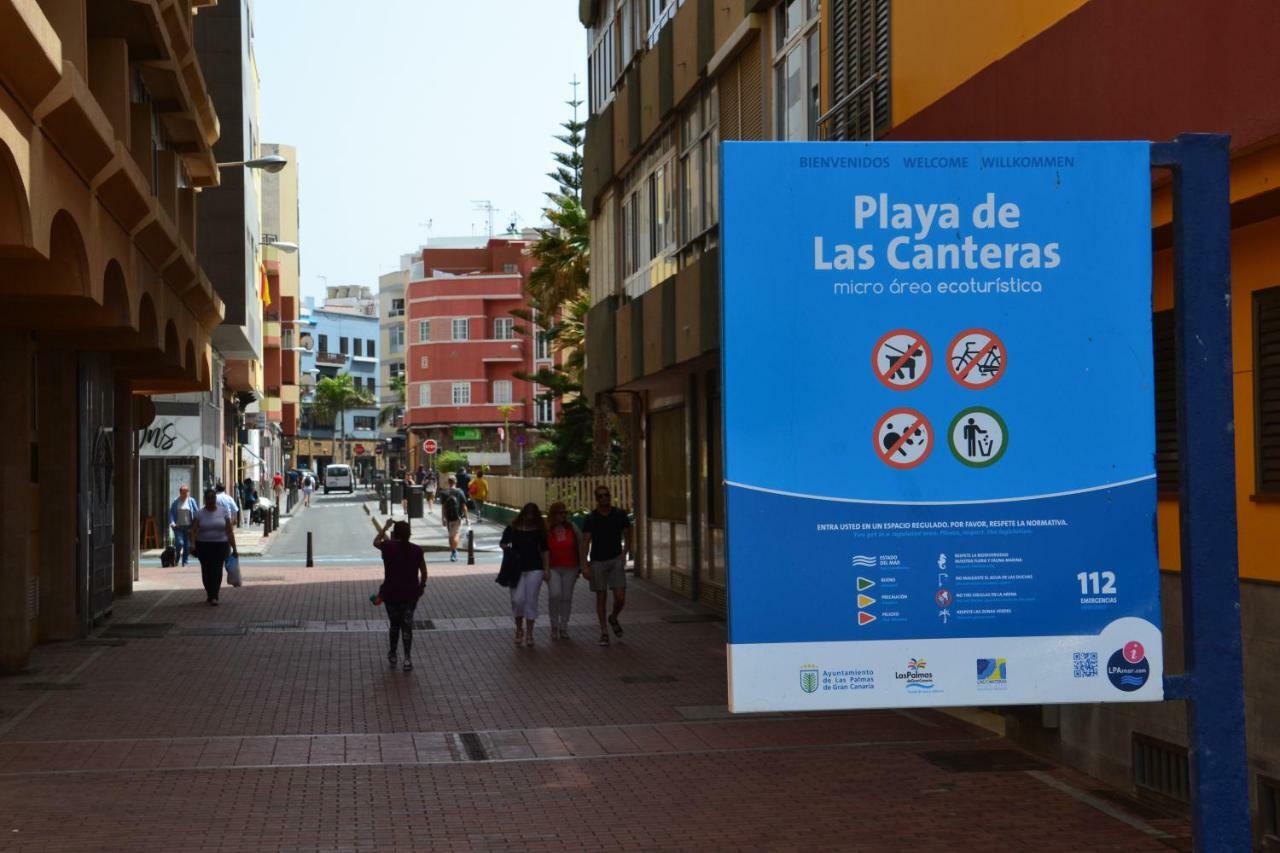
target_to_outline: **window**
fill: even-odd
[[[420,368],[425,370],[429,368],[429,356],[422,356],[420,359]]]
[[[551,342],[549,333],[545,331],[540,331],[536,333],[535,354],[535,360],[551,360]]]
[[[1280,494],[1280,286],[1253,292],[1254,321],[1254,359],[1256,438],[1256,493],[1271,495]]]
[[[282,333],[282,348],[287,351],[294,349],[294,331],[291,329],[284,329]]]
[[[496,318],[494,321],[494,340],[510,340],[514,338],[514,322],[513,318],[508,317],[506,318]]]
[[[405,374],[405,362],[390,362],[388,365],[389,376],[391,379],[402,378]]]
[[[780,140],[796,140],[817,139],[817,121],[821,108],[818,14],[818,0],[789,0],[775,8],[776,49],[775,66],[776,138]]]
[[[363,353],[363,343],[362,339],[354,338],[353,341],[354,350],[353,354],[357,357],[362,357]]]
[[[457,406],[470,405],[471,401],[471,387],[469,382],[456,382],[452,384],[452,405]]]
[[[648,0],[650,22],[648,37],[648,46],[653,47],[656,43],[662,27],[673,17],[678,6],[683,0],[679,3],[675,0]]]
[[[588,83],[590,104],[592,114],[600,113],[613,100],[616,75],[616,59],[614,51],[614,3],[606,0],[600,14],[600,19],[589,29]]]
[[[326,334],[321,334],[318,336],[319,340],[319,351],[323,353],[329,352],[328,342],[328,338]]]
[[[502,266],[502,273],[514,273],[518,272],[517,264],[513,263],[504,263]]]
[[[430,335],[430,320],[419,320],[417,325],[418,327],[418,342],[428,342],[431,340]]]
[[[669,132],[661,137],[625,179],[622,209],[622,240],[623,274],[626,292],[634,298],[675,272],[674,258],[670,255],[675,243],[674,189],[675,179],[674,134]]]
[[[719,111],[718,90],[713,86],[691,106],[682,118],[681,154],[680,158],[682,242],[687,242],[699,236],[717,222],[718,165],[717,156],[719,137],[718,115]]]
[[[683,407],[654,411],[649,417],[648,442],[649,513],[651,518],[685,522],[687,515],[687,465],[686,454],[685,411]]]
[[[391,307],[388,314],[389,317],[399,317],[404,316],[405,310],[405,301],[403,298],[393,299],[391,301]]]
[[[418,385],[418,407],[429,407],[431,404],[431,389],[429,383],[422,383]]]
[[[353,418],[354,424],[354,430],[360,430],[371,431],[375,429],[375,418],[372,416],[362,416],[358,415]]]
[[[349,352],[349,339],[345,337],[341,337],[339,340],[339,352],[344,355],[347,355]]]
[[[469,327],[467,318],[454,318],[451,322],[452,339],[456,341],[464,341],[469,339]]]
[[[1174,331],[1174,310],[1156,312],[1153,316],[1153,340],[1154,384],[1156,432],[1156,453],[1155,458],[1158,492],[1177,495],[1180,480],[1177,426],[1177,400]]]
[[[493,382],[492,395],[492,402],[495,404],[510,404],[512,401],[512,383],[508,380],[498,380]]]
[[[536,402],[535,413],[535,423],[540,424],[549,424],[554,422],[554,400],[549,397],[539,397]]]
[[[374,339],[366,339],[366,356],[370,358],[375,358],[375,343]]]
[[[827,138],[839,140],[872,140],[890,124],[889,80],[890,64],[890,0],[846,0],[831,4],[829,67],[831,103],[837,107],[824,126]],[[874,83],[866,82],[878,77]]]
[[[398,353],[402,352],[404,348],[405,332],[403,326],[398,326],[391,329],[389,335],[389,351],[392,353]],[[323,337],[322,339],[322,350],[323,348]]]

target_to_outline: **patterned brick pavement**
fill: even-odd
[[[1186,847],[1184,823],[1135,816],[1089,778],[1015,753],[1006,741],[943,713],[931,711],[729,717],[725,713],[724,626],[697,619],[692,607],[637,583],[628,604],[626,642],[598,648],[587,590],[580,588],[573,641],[552,643],[541,625],[534,650],[512,646],[503,590],[492,583],[495,566],[437,566],[417,617],[436,626],[415,633],[415,673],[386,670],[382,613],[367,602],[380,574],[376,567],[300,568],[245,564],[246,587],[224,593],[221,608],[206,607],[196,571],[147,569],[138,593],[119,603],[110,625],[90,641],[41,647],[28,673],[0,680],[0,851],[727,850],[1163,850]],[[977,772],[958,772],[955,757],[976,763]]]

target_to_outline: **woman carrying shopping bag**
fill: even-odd
[[[548,539],[550,568],[549,577],[549,609],[552,639],[570,639],[567,628],[571,614],[573,593],[582,565],[581,545],[577,530],[569,519],[564,502],[554,502],[548,512],[549,524]]]
[[[504,551],[504,565],[510,561],[519,572],[519,579],[510,586],[512,611],[515,622],[515,645],[534,646],[533,628],[537,617],[538,600],[542,583],[550,573],[546,524],[537,503],[526,503],[512,524],[504,529],[500,543]]]
[[[235,540],[232,519],[218,503],[213,489],[206,489],[204,493],[204,504],[195,514],[192,525],[192,539],[195,544],[197,557],[200,563],[202,579],[209,606],[217,606],[223,578],[223,571],[229,553],[239,559]]]

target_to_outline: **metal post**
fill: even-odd
[[[314,566],[312,533],[309,529],[306,535],[306,567],[310,568]]]
[[[474,529],[468,527],[467,534],[467,565],[475,565],[474,536]]]
[[[1173,173],[1174,270],[1183,617],[1187,675],[1166,680],[1166,697],[1187,699],[1194,848],[1201,853],[1226,853],[1251,849],[1238,573],[1231,334],[1229,136],[1217,134],[1181,134],[1172,142],[1151,145],[1152,166],[1169,167]]]

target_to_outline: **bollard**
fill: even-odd
[[[314,567],[312,533],[309,529],[306,535],[306,567],[310,568]]]
[[[388,503],[385,494],[380,494],[379,499],[379,513],[384,516],[388,515]]]
[[[272,512],[272,530],[278,530],[279,526],[279,506],[277,505]]]
[[[263,512],[263,537],[264,539],[269,537],[271,530],[271,514],[268,512]]]
[[[474,531],[472,528],[468,528],[467,533],[467,565],[475,565],[474,536]]]

